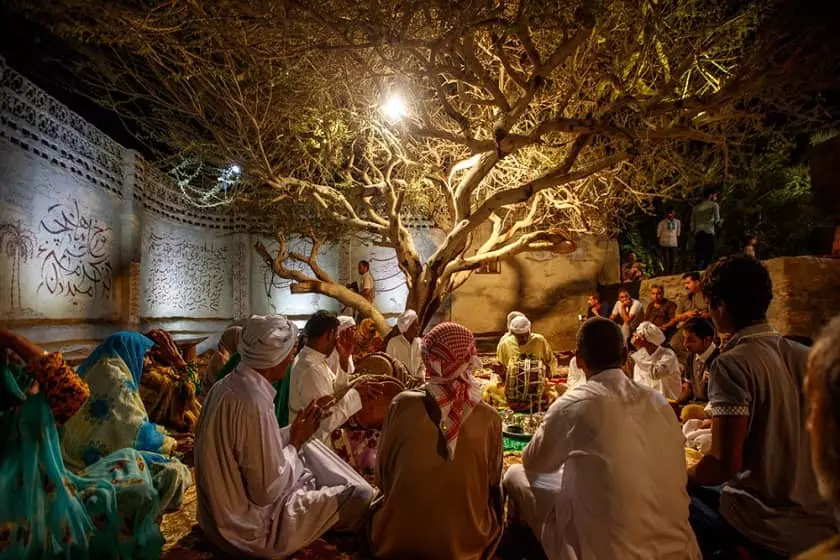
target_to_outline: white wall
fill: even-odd
[[[147,212],[143,218],[141,285],[141,315],[145,318],[181,317],[200,318],[233,318],[233,269],[235,265],[233,236],[177,223]]]
[[[5,138],[0,138],[0,314],[9,319],[116,319],[119,314],[118,291],[115,284],[118,267],[121,199],[118,195],[96,186],[30,152],[25,151]]]

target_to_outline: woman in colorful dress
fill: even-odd
[[[75,471],[83,470],[108,455],[123,448],[133,448],[140,451],[150,468],[155,487],[159,491],[162,509],[172,511],[180,508],[185,490],[192,484],[192,477],[188,468],[173,456],[178,451],[183,452],[191,450],[193,439],[191,434],[171,436],[163,427],[150,422],[138,390],[145,357],[154,344],[152,340],[136,332],[122,331],[109,336],[77,369],[77,373],[90,386],[90,397],[81,409],[67,422],[62,438],[62,449],[66,465]]]
[[[139,387],[140,395],[150,420],[178,432],[191,433],[195,431],[200,410],[197,394],[200,388],[200,381],[195,367],[185,361],[169,332],[156,328],[145,335],[155,343],[145,357],[142,376]]]
[[[353,353],[353,361],[357,362],[366,356],[384,350],[384,343],[382,338],[378,332],[374,320],[367,318],[362,320],[357,329],[355,343]]]
[[[152,559],[159,557],[164,542],[155,521],[161,512],[157,493],[154,489],[150,472],[140,453],[132,449],[123,449],[101,459],[77,475],[66,469],[62,459],[57,426],[72,416],[88,399],[89,389],[57,353],[48,354],[24,338],[0,328],[0,430],[4,435],[0,449],[0,484],[6,497],[0,501],[0,560],[41,559],[93,559],[97,558]],[[7,347],[26,362],[27,366],[7,363],[5,356]]]

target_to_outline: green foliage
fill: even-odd
[[[825,216],[813,203],[809,173],[806,163],[792,161],[793,143],[783,139],[773,139],[762,152],[745,162],[734,180],[725,186],[721,203],[724,222],[723,232],[719,237],[719,253],[724,254],[741,250],[746,235],[757,235],[759,239],[759,257],[766,258],[778,256],[817,253],[821,252],[815,241],[815,231],[826,224]]]
[[[818,234],[821,228],[832,225],[828,216],[814,203],[807,163],[796,158],[796,144],[782,136],[776,136],[731,163],[729,180],[724,185],[696,184],[693,194],[682,200],[659,200],[653,213],[636,212],[628,217],[620,237],[622,253],[633,251],[646,266],[646,270],[654,275],[663,273],[663,265],[657,250],[656,228],[667,207],[673,205],[683,227],[680,245],[679,270],[690,270],[694,264],[693,239],[689,230],[692,207],[700,201],[703,188],[709,186],[721,187],[720,205],[723,225],[718,235],[716,254],[721,256],[742,251],[748,234],[758,236],[758,256],[763,259],[781,256],[825,253],[826,248],[821,246]]]

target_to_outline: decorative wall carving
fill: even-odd
[[[39,156],[52,165],[68,171],[93,184],[121,195],[122,163],[124,148],[14,70],[7,66],[4,60],[0,57],[0,137],[5,137],[23,149]]]
[[[38,294],[43,289],[51,295],[74,297],[83,295],[92,298],[103,297],[109,295],[112,285],[112,268],[110,254],[113,234],[110,227],[95,216],[81,212],[78,202],[74,200],[71,204],[55,204],[50,207],[46,216],[40,221],[39,230],[42,235],[42,239],[38,247],[38,255],[41,260],[41,282],[38,288]]]
[[[237,265],[235,245],[233,236],[217,236],[205,229],[188,227],[148,215],[144,216],[144,224],[141,280],[142,290],[141,316],[145,318],[180,317],[198,317],[231,318],[234,314],[233,291],[233,271]]]

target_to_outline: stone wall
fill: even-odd
[[[773,284],[774,298],[768,312],[768,317],[771,324],[785,335],[816,337],[821,329],[831,318],[840,313],[840,300],[837,296],[840,291],[840,260],[827,258],[803,256],[801,257],[782,257],[763,261],[770,273]],[[674,299],[678,294],[684,293],[680,276],[666,276],[643,281],[640,291],[644,303],[650,294],[650,287],[654,284],[661,284],[665,287],[667,297]]]
[[[619,271],[619,250],[616,240],[604,237],[586,235],[576,239],[577,250],[567,256],[548,252],[523,254],[501,262],[498,274],[475,274],[452,296],[451,319],[466,325],[478,333],[498,333],[506,330],[506,315],[514,309],[523,312],[531,319],[534,331],[543,334],[556,350],[573,349],[579,324],[578,315],[586,312],[586,297],[600,285],[617,282]]]

